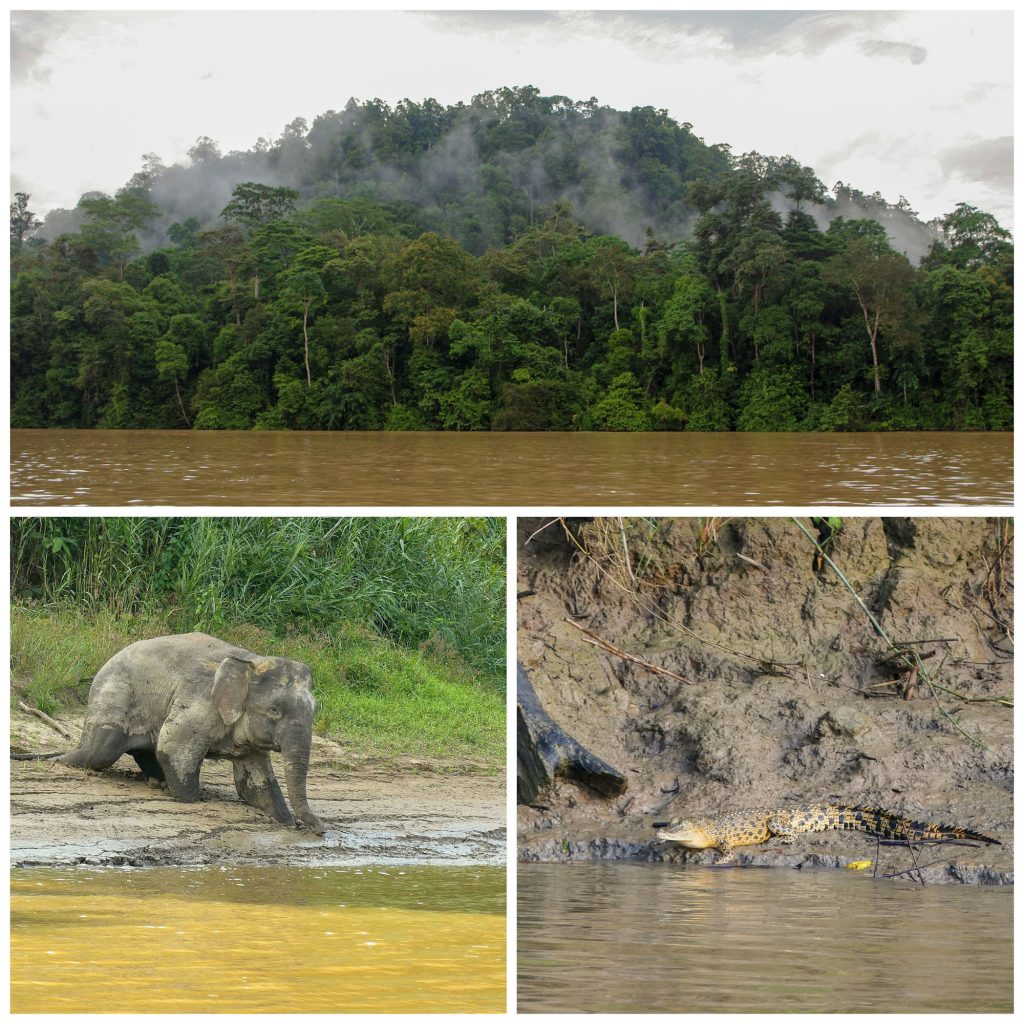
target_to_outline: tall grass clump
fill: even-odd
[[[156,611],[176,631],[216,631],[247,622],[281,638],[296,630],[338,634],[343,626],[362,625],[403,647],[414,648],[500,686],[505,676],[505,520],[487,517],[265,517],[45,517],[18,517],[11,524],[11,592],[16,603],[112,613],[119,618],[143,617]]]

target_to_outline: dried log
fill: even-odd
[[[541,705],[534,689],[522,665],[517,665],[517,802],[523,804],[534,804],[556,777],[569,778],[584,784],[605,796],[614,796],[622,793],[628,785],[624,775],[590,752],[554,722]]]
[[[73,739],[72,734],[61,724],[40,710],[29,706],[22,701],[18,699],[18,706],[20,710],[39,719],[62,735],[64,737],[68,739]]]

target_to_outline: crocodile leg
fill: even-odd
[[[774,837],[778,837],[782,844],[792,844],[795,840],[797,833],[790,825],[777,818],[771,818],[767,823],[767,828]]]
[[[724,865],[732,863],[736,861],[736,855],[731,845],[726,840],[721,840],[714,847],[719,853],[718,857],[714,862],[715,865]]]

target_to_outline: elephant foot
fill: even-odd
[[[326,827],[321,819],[311,812],[305,812],[299,816],[299,822],[306,826],[319,835],[324,835],[326,831]]]

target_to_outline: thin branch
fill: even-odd
[[[566,525],[563,517],[562,522],[567,536],[581,554],[592,561],[598,570],[615,586],[637,603],[647,614],[651,615],[677,631],[701,644],[717,649],[732,657],[747,661],[759,666],[774,665],[781,668],[786,668],[774,660],[736,650],[725,645],[705,638],[690,628],[667,615],[656,603],[651,601],[638,591],[630,591],[622,583],[594,558],[592,554],[581,545],[579,541]],[[789,676],[788,671],[779,674]]]
[[[618,517],[618,523],[622,541],[625,564],[628,572],[635,588],[637,585],[637,580],[631,564],[623,517]]]
[[[810,540],[821,557],[832,569],[863,610],[878,634],[888,645],[891,651],[898,652],[901,650],[888,635],[868,608],[847,579],[811,533],[795,516],[790,518]],[[915,662],[919,677],[928,687],[936,707],[941,714],[955,730],[961,733],[968,741],[986,751],[990,749],[987,745],[966,731],[950,714],[942,705],[936,692],[936,687],[916,651],[904,650],[905,654]]]
[[[624,651],[605,640],[567,616],[564,621],[583,633],[585,641],[590,643],[610,654],[640,666],[650,671],[667,677],[683,683],[693,685],[693,681],[683,676]]]
[[[548,528],[556,523],[560,522],[564,525],[564,517],[559,517],[549,521],[535,531],[528,537],[524,543],[524,546],[530,543],[535,537]]]

